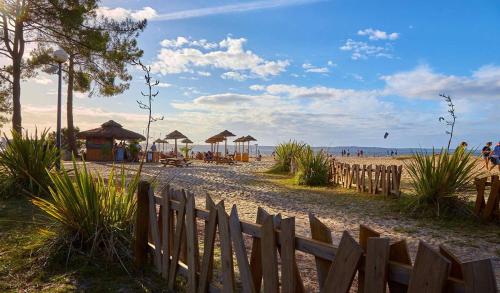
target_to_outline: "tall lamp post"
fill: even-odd
[[[65,63],[69,59],[69,55],[62,49],[57,49],[59,50],[54,51],[53,56],[54,60],[58,63],[58,89],[57,112],[57,119],[56,142],[56,147],[58,151],[59,157],[56,163],[56,167],[59,171],[60,167],[61,153],[61,102],[62,80],[62,63]]]

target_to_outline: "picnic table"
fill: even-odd
[[[175,158],[175,157],[173,158],[169,158],[161,159],[160,162],[164,165],[162,166],[172,165],[170,166],[181,167],[188,166],[193,162],[186,161],[185,159],[179,158]]]

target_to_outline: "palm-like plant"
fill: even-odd
[[[304,143],[300,143],[294,140],[290,140],[289,142],[283,143],[278,144],[275,149],[275,156],[276,162],[271,169],[272,172],[281,173],[288,173],[292,171],[291,169],[292,161],[306,146]]]
[[[114,168],[107,179],[102,178],[98,173],[94,175],[89,171],[84,163],[79,170],[75,161],[73,161],[74,171],[74,177],[70,175],[64,168],[61,173],[53,173],[49,175],[53,185],[50,189],[50,195],[48,199],[37,197],[33,199],[33,203],[41,209],[50,218],[58,223],[61,230],[59,234],[66,244],[92,255],[96,253],[109,257],[120,256],[129,247],[133,220],[136,209],[136,204],[134,193],[137,187],[139,177],[137,176],[127,182],[126,174],[123,167],[120,174],[120,180],[116,180]]]
[[[4,150],[0,152],[0,192],[9,195],[18,194],[22,192],[29,195],[40,195],[48,193],[48,187],[50,183],[50,179],[47,170],[53,169],[56,163],[59,158],[58,151],[50,141],[48,135],[48,131],[44,130],[39,137],[37,131],[33,137],[26,132],[24,136],[20,133],[13,131],[12,136]]]
[[[421,152],[414,153],[411,160],[405,165],[412,180],[412,185],[415,191],[416,196],[409,206],[412,211],[425,211],[432,207],[435,209],[435,215],[439,217],[442,213],[454,213],[467,211],[464,198],[458,194],[465,189],[475,177],[479,175],[479,171],[475,168],[475,161],[473,158],[473,150],[469,151],[462,147],[458,147],[453,154],[442,148],[439,154],[433,150],[432,154]]]
[[[302,151],[297,154],[296,158],[297,166],[298,170],[296,174],[296,180],[298,184],[303,185],[315,186],[328,184],[329,165],[330,167],[328,156],[323,150],[315,153],[310,146],[306,146]]]

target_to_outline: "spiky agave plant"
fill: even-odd
[[[298,170],[295,176],[297,183],[301,185],[317,186],[324,185],[328,184],[329,162],[328,155],[322,150],[315,153],[310,146],[306,146],[301,152],[297,154],[296,159]]]
[[[481,173],[475,167],[475,161],[473,158],[473,150],[467,150],[463,147],[459,147],[452,153],[443,148],[438,154],[433,150],[430,155],[422,151],[414,153],[411,160],[405,164],[411,178],[413,187],[415,191],[415,198],[409,203],[409,209],[413,212],[419,212],[424,213],[431,208],[435,216],[439,216],[444,214],[467,213],[469,212],[465,203],[465,198],[459,194]]]
[[[51,219],[55,221],[60,230],[58,234],[62,243],[91,256],[100,255],[111,259],[117,257],[121,260],[121,256],[126,255],[130,244],[132,224],[136,209],[136,204],[134,193],[137,188],[139,177],[135,175],[132,180],[128,180],[124,168],[122,168],[117,181],[115,174],[115,168],[112,169],[107,179],[102,178],[99,173],[93,174],[87,168],[84,162],[80,169],[73,160],[74,174],[69,174],[64,168],[61,173],[51,173],[50,178],[53,185],[49,188],[50,194],[49,198],[35,197],[32,202],[38,207]]]
[[[12,138],[8,139],[8,143],[4,150],[0,152],[0,194],[11,195],[24,193],[30,195],[42,195],[48,193],[48,187],[51,181],[46,170],[50,170],[55,166],[56,162],[59,158],[57,150],[49,140],[48,135],[48,131],[44,130],[39,136],[37,132],[30,136],[27,131],[24,135],[12,130]]]
[[[304,149],[306,145],[304,143],[300,143],[294,140],[290,140],[289,142],[283,143],[278,144],[275,149],[275,157],[276,161],[270,171],[276,173],[289,173],[291,170],[292,160]]]

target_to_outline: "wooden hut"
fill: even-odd
[[[110,119],[108,122],[102,124],[101,127],[85,131],[79,132],[77,135],[77,139],[86,139],[86,155],[85,159],[88,161],[113,161],[113,146],[115,140],[145,140],[145,137],[135,132],[125,129],[118,123]]]

